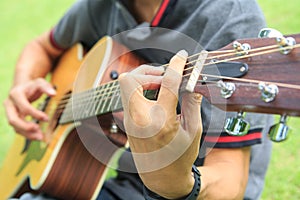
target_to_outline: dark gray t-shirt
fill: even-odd
[[[236,39],[257,37],[259,30],[266,26],[263,15],[255,0],[216,0],[212,1],[208,0],[179,0],[163,1],[162,5],[151,23],[145,22],[138,23],[134,17],[130,12],[130,7],[127,1],[115,0],[78,0],[71,8],[53,30],[52,40],[55,45],[61,48],[68,48],[76,43],[80,42],[88,48],[92,48],[95,43],[104,36],[108,35],[136,52],[140,56],[150,62],[163,64],[167,63],[171,56],[178,51],[182,49],[186,49],[191,54],[199,51],[199,49],[212,50],[218,49],[228,44]],[[236,147],[252,145],[260,141],[258,133],[266,126],[272,117],[268,115],[248,113],[245,119],[251,123],[251,129],[249,134],[257,134],[250,139],[241,137],[235,142],[229,142],[223,143],[216,140],[211,145],[212,138],[207,142],[209,146],[220,147]],[[212,106],[204,99],[202,109],[203,124],[205,132],[216,134],[211,137],[228,137],[222,130],[226,113]],[[231,113],[227,113],[228,117],[236,114]]]

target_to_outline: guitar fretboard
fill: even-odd
[[[119,81],[113,81],[106,84],[101,85],[95,88],[82,92],[73,94],[68,100],[59,122],[61,124],[72,122],[85,119],[96,116],[122,109],[122,104],[120,94]]]

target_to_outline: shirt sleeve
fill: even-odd
[[[106,29],[107,21],[103,16],[107,16],[103,13],[99,14],[99,18],[95,17],[97,10],[103,10],[103,12],[108,12],[109,8],[106,7],[110,5],[102,0],[77,0],[71,7],[64,15],[54,27],[51,34],[51,41],[54,46],[58,48],[65,49],[70,47],[77,43],[81,43],[90,49],[99,39],[99,35],[104,35],[104,33],[99,33],[99,29],[95,25],[95,19],[97,19],[97,23],[99,23],[103,26],[97,26],[102,27],[102,31]]]
[[[232,136],[225,132],[221,132],[221,134],[208,134],[204,137],[204,141],[206,144],[206,146],[212,148],[212,147],[217,148],[237,148],[249,146],[261,143],[262,133],[262,128],[257,128],[259,129],[253,129],[249,131],[246,135],[242,136]]]

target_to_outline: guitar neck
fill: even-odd
[[[300,38],[300,34],[292,35],[295,40],[297,45],[292,46],[290,52],[286,53],[282,53],[284,48],[279,46],[276,42],[275,38],[260,38],[237,40],[242,44],[249,44],[252,48],[245,54],[239,54],[233,47],[232,43],[215,52],[209,52],[207,58],[205,58],[204,66],[194,87],[193,92],[200,93],[210,101],[214,105],[224,110],[240,112],[240,111],[266,113],[296,116],[300,116],[300,109],[299,105],[300,93],[299,94],[300,84],[299,80],[300,72],[299,68],[300,54]],[[118,81],[114,80],[107,83],[86,91],[74,94],[70,98],[63,100],[67,102],[62,115],[60,119],[60,123],[66,123],[104,114],[122,109],[119,85]],[[225,98],[220,93],[220,88],[215,80],[221,80],[225,83],[230,83],[235,84],[235,90],[231,96]],[[262,99],[264,95],[268,96],[268,88],[259,89],[259,83],[264,83],[267,85],[276,85],[279,91],[270,102]],[[233,76],[225,74],[233,70],[236,65],[243,73]],[[155,99],[157,95],[157,91],[150,93],[144,95],[150,99]],[[185,78],[190,79],[191,73],[185,73]],[[216,70],[210,70],[214,64]],[[189,63],[197,63],[198,59]],[[245,66],[250,68],[245,71]],[[221,69],[218,65],[224,65]],[[223,74],[222,68],[226,69]],[[237,65],[233,63],[239,63],[242,65]]]
[[[113,81],[106,84],[101,85],[95,88],[79,93],[73,95],[69,98],[65,98],[62,102],[60,107],[64,110],[60,119],[59,123],[63,124],[85,119],[96,116],[99,116],[108,113],[121,110],[123,108],[121,100],[119,82],[117,81]],[[144,96],[149,99],[156,99],[158,94],[158,90],[144,90]]]
[[[70,97],[63,100],[64,103],[60,103],[63,107],[65,103],[65,107],[61,117],[59,123],[62,124],[85,119],[96,116],[115,111],[122,109],[122,104],[120,94],[120,89],[118,81],[111,81],[111,82],[101,85],[95,88],[71,95]]]

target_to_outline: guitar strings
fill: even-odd
[[[264,51],[252,54],[241,55],[237,57],[229,58],[221,60],[215,61],[209,63],[205,63],[204,66],[225,62],[231,61],[239,59],[247,58],[271,53],[276,52],[287,49],[290,49],[291,47],[282,47],[280,50],[277,45],[272,45],[270,46],[262,47],[248,50],[247,52],[249,53],[263,50],[267,50],[265,51]],[[257,80],[240,78],[236,78],[207,74],[199,74],[202,76],[236,81],[252,83],[258,83],[262,81]],[[62,99],[59,101],[58,108],[59,110],[64,109],[70,98],[74,98],[74,95],[79,96],[85,100],[86,96],[83,95],[83,92],[75,94],[70,93],[63,95]],[[209,55],[213,55],[217,53],[221,53],[226,52],[226,54],[217,55],[206,58],[205,60],[236,55],[237,52],[234,50],[221,50],[223,51],[218,51],[208,52]],[[300,89],[300,86],[296,85],[282,83],[270,82],[266,82],[264,83],[271,84],[277,84],[278,86],[295,89]],[[93,97],[100,98],[100,99],[104,96],[110,98],[111,98],[110,93],[115,92],[115,91],[111,89],[115,89],[119,87],[117,85],[110,88],[103,88],[106,89],[110,89],[111,91],[107,93],[98,95],[93,95]],[[201,60],[202,59],[197,59],[186,63],[186,65],[190,65],[195,63]],[[190,59],[200,55],[202,53],[198,53],[188,57],[188,59]],[[113,80],[113,81],[108,82],[104,85],[108,85],[112,82],[117,82],[117,80]],[[297,44],[292,47],[294,48],[299,48],[300,46],[299,44]],[[193,69],[193,67],[190,67],[183,70],[186,71]],[[161,66],[165,67],[167,67],[170,65],[168,64],[166,64]],[[185,74],[184,77],[191,75],[191,73],[189,74]],[[54,103],[56,102],[51,102]]]
[[[204,59],[199,59],[191,61],[187,63],[186,64],[186,65],[193,64],[199,61],[208,60],[212,60],[216,58],[219,58],[231,56],[236,56],[237,54],[238,53],[234,50],[225,50],[223,51],[218,51],[208,52],[208,54],[213,54],[227,52],[229,53],[225,54],[224,54],[212,56]],[[262,47],[249,50],[246,52],[250,53],[263,50],[272,49],[278,47],[277,45],[272,45],[270,46]],[[226,62],[230,60],[219,60],[219,62],[215,62],[215,61],[203,65],[206,66],[212,64],[217,64],[222,62]],[[189,59],[193,58],[200,55],[201,55],[201,51],[200,53],[195,54],[188,57],[186,58]],[[243,58],[241,57],[234,57],[233,60]],[[165,67],[168,67],[169,65],[169,63],[166,64],[161,66]],[[187,68],[183,71],[186,71],[194,67],[189,67],[191,68]]]
[[[79,93],[73,94],[74,95],[67,94],[68,98],[65,98],[65,95],[62,101],[58,104],[56,109],[60,109],[61,110],[65,109],[66,104],[68,103],[70,99],[74,100],[74,105],[72,101],[72,109],[81,108],[82,105],[86,106],[85,104],[89,103],[90,102],[103,100],[107,101],[112,98],[116,96],[119,97],[117,94],[119,90],[118,91],[119,86],[116,81],[112,81],[109,83],[113,83],[115,85],[112,87],[107,87],[100,90],[98,89],[102,86],[99,86],[96,88]],[[103,110],[104,108],[102,107],[98,108],[97,106],[98,111],[99,109]],[[105,84],[108,85],[108,83]],[[106,104],[107,103],[103,104],[106,105]],[[109,90],[111,91],[106,91]],[[89,98],[92,97],[94,98]]]
[[[279,46],[274,45],[272,46],[264,47],[250,50],[246,51],[250,53],[263,49],[263,50],[267,49],[271,49],[271,50],[250,54],[241,55],[238,57],[234,57],[226,59],[221,60],[213,61],[209,63],[205,63],[204,66],[221,63],[245,58],[254,57],[260,55],[262,55],[277,52],[281,50],[285,50],[290,48],[291,47],[287,47],[280,49],[278,49],[278,47]],[[237,52],[233,50],[230,50],[235,52],[227,54],[226,54],[209,57],[205,59],[198,59],[187,63],[186,65],[195,63],[202,60],[206,60],[210,59],[211,60],[215,58],[226,57],[236,55]],[[194,65],[193,67],[187,68],[184,71],[190,70],[194,68]],[[300,46],[300,44],[296,45],[295,44],[294,48],[299,48]],[[170,64],[166,64],[162,66],[164,67],[168,67],[169,65]],[[193,55],[189,57],[188,58],[188,59],[194,57],[194,55]],[[198,55],[202,54],[200,53],[196,54]],[[277,48],[273,49],[275,47],[277,47]],[[230,78],[229,76],[228,78]]]
[[[219,78],[223,79],[239,81],[243,82],[247,82],[258,83],[262,81],[260,81],[247,79],[235,78],[228,77],[222,76],[213,75],[205,74],[201,74],[199,75],[210,77]],[[276,50],[267,51],[265,52],[261,52],[256,54],[246,55],[229,59],[225,59],[225,61],[227,61],[244,58],[248,57],[252,57],[258,55],[279,51],[277,47]],[[297,86],[289,84],[277,83],[279,86],[286,87],[294,88],[295,89],[299,89],[299,86]],[[253,49],[252,51],[257,51],[263,49],[268,49],[273,48],[278,46],[276,45],[272,45],[274,46],[268,46],[266,47]],[[226,56],[231,55],[236,55],[236,52],[233,50],[230,50],[226,52],[232,52],[234,51],[234,53],[230,54],[225,54],[217,56],[218,57]],[[65,101],[64,99],[65,102],[62,102],[60,106],[63,106],[61,107],[62,109],[64,108],[64,104],[70,99],[64,97]],[[198,61],[196,60],[193,61],[186,64],[191,64]],[[224,62],[224,60],[219,60],[221,61],[216,62],[214,63]],[[298,48],[299,46],[300,45],[295,45],[294,48]],[[106,93],[105,94],[101,94],[100,97],[104,95],[110,95]],[[188,58],[196,57],[193,55]],[[191,74],[187,74],[183,76],[188,76]],[[168,64],[167,64],[163,66],[168,66]],[[208,63],[211,64],[215,64],[213,63]],[[188,68],[185,71],[190,69]],[[272,83],[270,82],[265,82],[268,83]],[[65,95],[68,96],[72,96],[70,95]],[[215,53],[217,52],[213,52],[211,53]],[[211,57],[209,58],[213,58],[215,57]],[[250,52],[251,50],[247,51]]]

